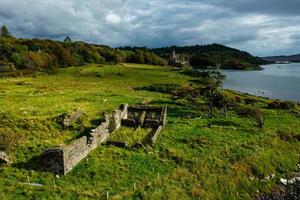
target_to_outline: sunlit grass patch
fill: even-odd
[[[130,146],[134,145],[138,143],[143,143],[145,139],[147,139],[148,134],[150,134],[152,130],[151,128],[146,128],[146,129],[139,127],[135,128],[121,127],[120,129],[112,133],[109,139],[109,141],[113,141],[124,142],[126,143]]]

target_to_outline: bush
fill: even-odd
[[[280,109],[284,110],[293,109],[296,107],[296,103],[288,101],[274,101],[268,104],[268,108],[273,109]]]
[[[171,83],[173,84],[154,84],[152,85],[139,88],[136,89],[139,90],[144,90],[153,92],[157,92],[170,94],[176,92],[181,86],[179,84],[175,84]]]
[[[278,135],[280,138],[281,139],[285,141],[291,142],[295,142],[300,141],[300,135],[299,133],[291,132],[284,132],[280,131],[279,130]]]
[[[20,140],[20,136],[12,132],[9,133],[5,132],[7,133],[0,132],[0,151],[9,151],[18,144]]]
[[[253,122],[255,125],[257,127],[261,129],[263,128],[265,119],[264,116],[264,115],[259,109],[249,108],[242,108],[237,111],[238,116],[243,117],[249,118],[249,120]]]
[[[54,72],[56,71],[58,67],[56,63],[55,62],[54,58],[49,55],[49,54],[41,52],[31,52],[25,51],[27,52],[22,52],[21,56],[21,60],[19,66],[20,69],[24,69],[34,71],[41,71]]]
[[[9,64],[11,65],[6,65],[4,66],[0,65],[0,73],[5,72],[12,72],[16,70],[13,64]]]
[[[236,96],[235,99],[237,103],[242,103],[242,98],[238,96]]]
[[[252,104],[258,103],[258,100],[253,98],[246,98],[245,100],[245,104],[249,104],[254,105]]]

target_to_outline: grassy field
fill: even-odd
[[[12,157],[13,165],[0,167],[0,199],[106,199],[108,195],[110,199],[250,199],[259,192],[269,191],[279,179],[297,170],[300,150],[300,143],[296,136],[300,133],[299,107],[293,110],[272,110],[265,107],[269,100],[261,99],[253,107],[260,107],[267,117],[264,129],[255,128],[247,119],[239,117],[232,111],[226,119],[218,115],[210,120],[206,113],[198,111],[196,117],[190,105],[179,100],[175,102],[168,94],[138,90],[134,88],[160,83],[175,83],[187,87],[191,78],[178,72],[173,71],[168,67],[149,66],[145,65],[126,64],[117,66],[103,66],[91,65],[82,67],[61,69],[57,75],[0,79],[0,134],[7,136],[4,146],[5,150]],[[141,102],[168,106],[168,123],[153,149],[125,149],[108,146],[101,146],[94,151],[66,176],[57,178],[53,174],[31,170],[36,158],[47,148],[66,143],[96,127],[103,112],[111,112],[122,103],[136,104]],[[55,120],[61,114],[79,108],[84,110],[88,118],[82,127],[77,127],[64,130]],[[274,180],[268,181],[262,179],[271,174],[276,174]],[[26,185],[27,181],[45,185],[41,187]],[[231,95],[238,95],[232,92],[227,92]]]

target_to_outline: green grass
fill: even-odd
[[[138,143],[143,143],[146,138],[152,131],[152,129],[150,128],[146,128],[146,129],[139,127],[135,129],[136,128],[121,127],[120,129],[112,133],[109,139],[109,141],[114,141],[125,142],[130,146],[132,146]]]
[[[13,140],[5,151],[11,155],[14,165],[0,167],[0,199],[105,199],[108,191],[110,198],[118,199],[249,199],[257,193],[270,190],[280,178],[296,170],[299,159],[300,147],[299,142],[291,137],[284,139],[279,135],[294,135],[300,133],[300,123],[299,116],[289,111],[272,110],[264,108],[269,100],[261,99],[254,107],[260,107],[267,117],[264,129],[255,128],[247,119],[237,117],[231,110],[228,118],[223,118],[218,115],[212,119],[207,118],[205,113],[200,113],[197,118],[189,118],[191,112],[196,112],[182,101],[175,101],[167,94],[135,90],[135,88],[160,83],[175,83],[185,86],[189,85],[189,77],[173,71],[168,67],[127,64],[125,65],[100,67],[95,65],[62,69],[56,75],[19,78],[0,79],[0,133],[9,135]],[[125,149],[108,146],[100,146],[95,150],[66,176],[57,178],[53,174],[31,170],[31,166],[37,164],[35,159],[47,148],[66,143],[96,127],[103,112],[111,112],[122,103],[136,104],[144,102],[168,106],[168,122],[153,149]],[[77,127],[64,130],[54,119],[65,112],[69,112],[78,108],[84,110],[88,117],[89,123],[85,123],[83,129]],[[144,132],[133,137],[127,137],[131,129],[123,128],[110,138],[120,138],[132,143],[140,140]],[[45,184],[44,188],[25,185],[28,176],[31,182]],[[269,182],[263,181],[263,177],[275,173],[277,178]],[[240,94],[229,92],[232,96]]]

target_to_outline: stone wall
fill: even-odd
[[[151,138],[149,142],[150,142],[151,145],[153,145],[156,141],[157,140],[160,133],[162,132],[163,126],[159,126],[156,130],[155,128],[153,132],[154,133]]]
[[[165,107],[143,106],[129,106],[127,110],[127,117],[122,119],[122,125],[124,126],[137,128],[138,127],[147,128],[151,128],[152,130],[142,141],[132,146],[138,147],[141,147],[145,145],[152,145],[156,142],[166,123],[167,112],[167,108]],[[126,142],[122,141],[109,141],[109,143],[108,144],[116,146],[122,146],[120,147],[126,146]]]
[[[93,150],[103,143],[107,141],[109,137],[112,132],[118,129],[123,125],[134,126],[151,127],[153,130],[149,143],[154,144],[163,128],[166,122],[166,107],[158,107],[140,106],[130,107],[126,104],[122,104],[119,109],[110,114],[105,115],[103,120],[101,124],[89,134],[73,141],[71,144],[58,147],[51,148],[44,151],[40,158],[40,169],[45,171],[49,171],[59,175],[65,175],[68,173],[83,159]],[[126,143],[118,142],[113,142],[120,146],[126,146]],[[75,118],[80,115],[76,114]]]
[[[130,106],[132,107],[128,107],[127,117],[122,119],[122,125],[131,127],[138,126],[144,127],[155,128],[155,129],[160,126],[164,127],[166,123],[167,109],[166,107],[162,107],[144,106]]]
[[[70,144],[59,147],[51,148],[44,151],[40,158],[40,169],[44,171],[49,171],[61,175],[65,175],[69,172],[83,159],[94,149],[107,140],[111,132],[112,132],[120,128],[122,119],[127,117],[127,111],[128,105],[124,104],[125,105],[121,105],[120,109],[116,110],[110,115],[106,115],[103,121],[100,126],[99,126],[88,135],[75,140]]]
[[[92,149],[88,142],[88,140],[86,136],[84,136],[80,138],[71,143],[71,144],[64,147],[63,146],[64,156],[64,174],[66,174],[72,170],[81,160],[87,156]]]

